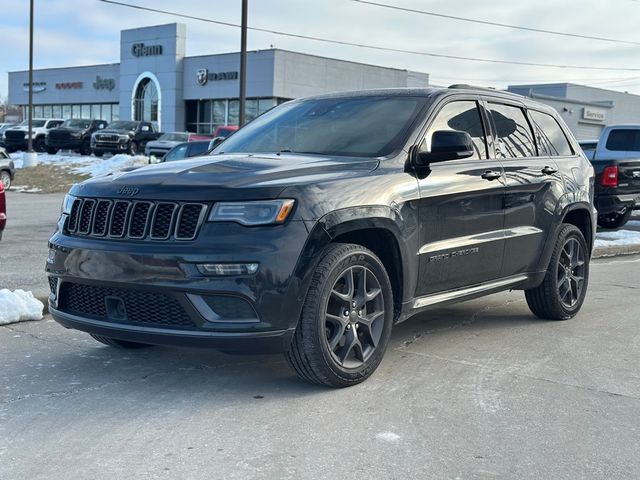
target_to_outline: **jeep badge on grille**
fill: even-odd
[[[124,196],[128,196],[131,197],[136,195],[139,193],[139,189],[140,188],[136,187],[123,186],[117,190],[117,193]]]

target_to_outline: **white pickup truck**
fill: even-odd
[[[20,150],[26,150],[28,141],[28,119],[21,123],[4,131],[3,138],[3,142],[6,149],[9,152]],[[52,129],[61,125],[65,121],[62,119],[54,118],[50,119],[32,118],[33,148],[36,152],[45,152],[45,140],[47,133]]]
[[[602,132],[592,155],[588,155],[596,174],[595,197],[595,205],[598,211],[598,223],[601,228],[618,228],[624,225],[629,219],[633,210],[640,210],[640,124],[607,125]]]

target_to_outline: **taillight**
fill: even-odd
[[[614,165],[605,167],[601,179],[601,185],[608,187],[618,187],[618,165]]]

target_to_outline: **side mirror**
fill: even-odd
[[[433,163],[451,160],[468,158],[474,155],[475,150],[473,140],[467,132],[459,131],[451,131],[441,130],[433,133],[431,144],[431,151],[427,152],[418,152],[415,159],[415,163],[419,166],[425,166]]]
[[[210,141],[208,150],[212,150],[225,140],[225,138],[223,137],[215,137]]]

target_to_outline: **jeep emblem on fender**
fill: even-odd
[[[208,69],[204,68],[202,69],[198,69],[197,72],[197,83],[202,86],[203,86],[207,83],[208,79]]]
[[[121,195],[128,196],[134,196],[138,194],[139,192],[139,188],[135,187],[131,187],[125,186],[118,189],[117,193]]]

